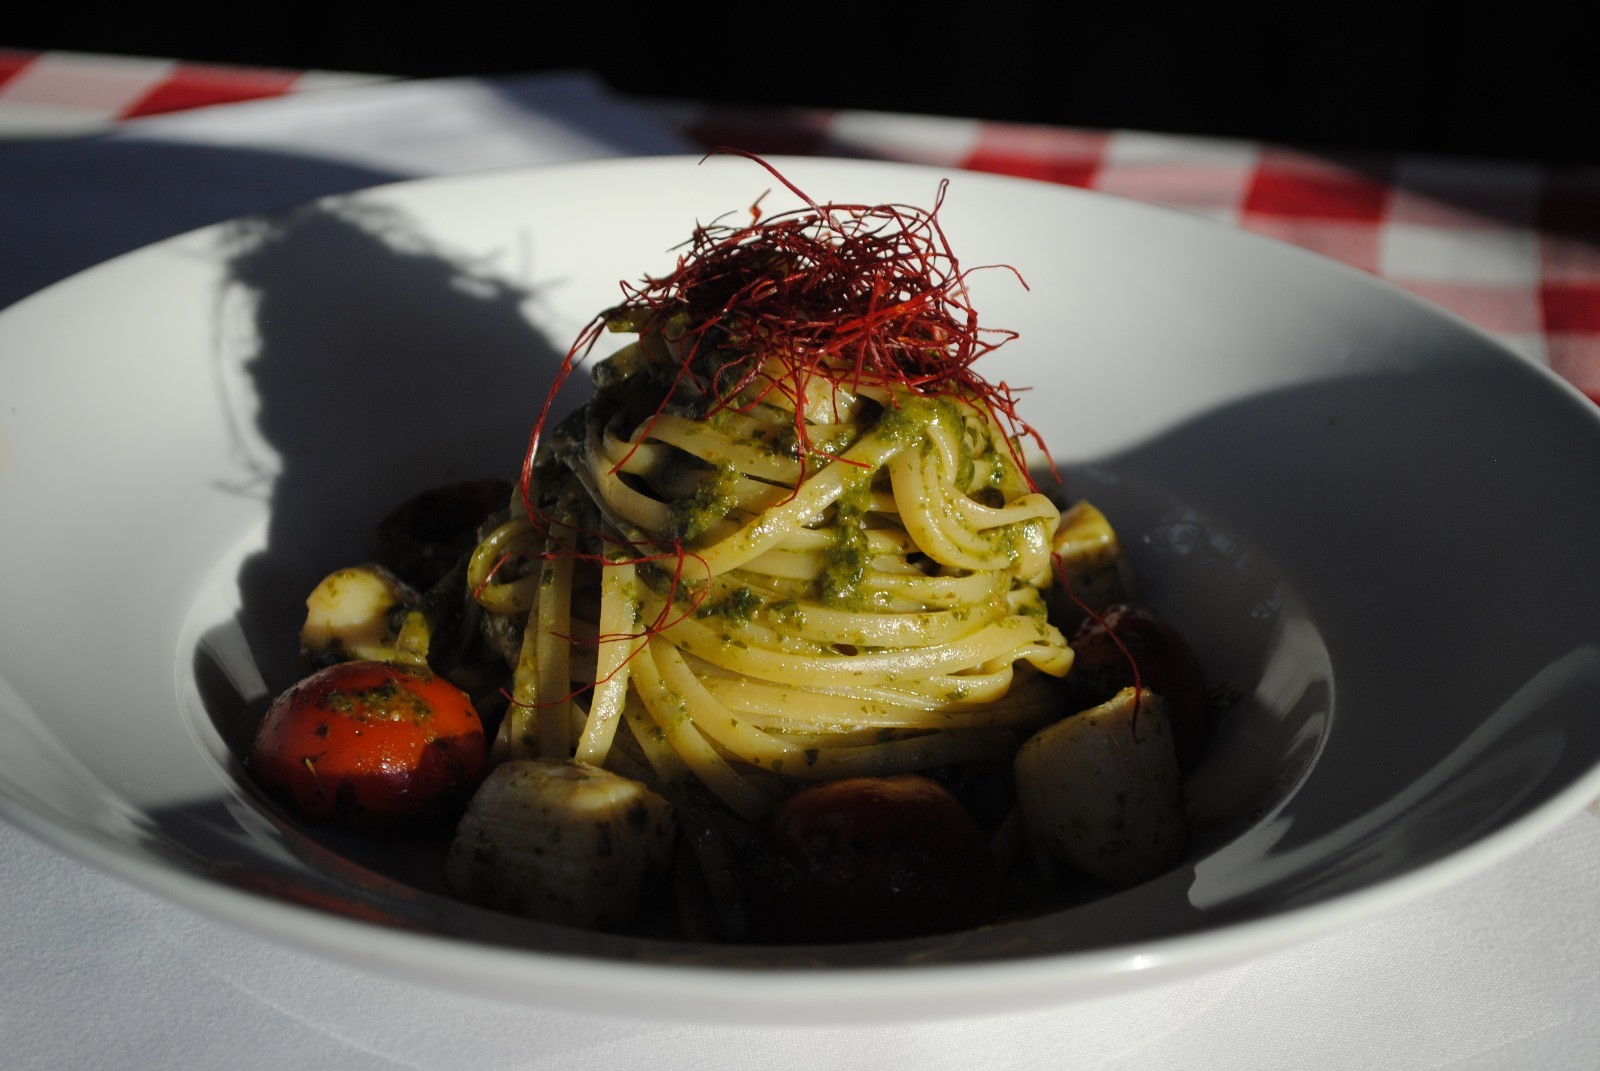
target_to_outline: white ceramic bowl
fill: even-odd
[[[701,1018],[877,1019],[997,1010],[1076,999],[1235,962],[1427,893],[1511,854],[1600,793],[1600,554],[1600,413],[1571,388],[1476,331],[1368,277],[1286,246],[1180,215],[1062,187],[956,172],[940,217],[964,266],[1011,264],[974,279],[985,324],[1021,333],[986,362],[988,378],[1031,386],[1022,414],[1045,434],[1074,494],[1099,503],[1130,544],[1154,603],[1190,636],[1212,676],[1242,689],[1189,788],[1201,827],[1190,860],[1152,883],[1057,914],[950,937],[827,948],[712,947],[593,935],[496,916],[440,897],[430,862],[288,827],[239,776],[238,749],[271,694],[291,680],[300,601],[321,574],[365,556],[373,518],[410,493],[452,477],[512,473],[558,358],[589,316],[620,298],[619,281],[666,270],[694,222],[743,211],[775,182],[748,160],[635,160],[407,183],[189,234],[104,264],[0,312],[0,812],[45,840],[184,904],[323,955],[438,985],[555,1005]],[[775,164],[817,200],[932,204],[943,174],[899,165],[785,158]]]

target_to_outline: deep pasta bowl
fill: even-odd
[[[1009,265],[970,276],[984,325],[1018,333],[979,368],[1011,387],[1061,470],[1060,497],[1088,497],[1112,519],[1156,604],[1190,639],[1211,677],[1234,695],[1186,785],[1193,837],[1184,862],[1154,880],[1035,916],[945,936],[818,946],[727,945],[590,933],[481,910],[443,894],[435,856],[395,840],[301,830],[244,777],[240,758],[263,709],[297,675],[295,637],[306,593],[330,569],[365,557],[373,518],[420,488],[465,477],[513,474],[566,347],[626,281],[667,270],[694,224],[794,200],[748,159],[620,161],[399,184],[187,234],[106,263],[0,312],[0,815],[51,844],[175,901],[319,955],[431,984],[547,1005],[708,1019],[881,1019],[1001,1010],[1084,998],[1238,962],[1425,895],[1511,855],[1600,794],[1600,560],[1591,550],[1600,518],[1600,411],[1553,375],[1456,320],[1371,278],[1293,248],[1175,213],[1047,184],[898,165],[786,158],[772,163],[814,200],[931,205],[949,178],[939,218],[964,266]]]

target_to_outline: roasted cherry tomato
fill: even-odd
[[[1137,664],[1140,685],[1161,695],[1167,703],[1175,748],[1181,768],[1188,769],[1205,735],[1210,717],[1206,683],[1200,664],[1182,635],[1170,623],[1145,607],[1119,603],[1104,610],[1097,621],[1091,618],[1084,621],[1070,641],[1075,653],[1072,675],[1077,687],[1077,702],[1082,709],[1101,704],[1134,683],[1134,670],[1128,659]],[[1110,633],[1114,633],[1127,652],[1118,647]]]
[[[749,884],[752,927],[761,938],[777,942],[835,942],[903,937],[960,930],[989,921],[998,907],[998,878],[992,855],[973,818],[949,791],[935,781],[917,774],[886,777],[860,777],[808,786],[779,805],[753,857]]]
[[[452,821],[485,775],[487,757],[483,724],[465,693],[423,666],[367,661],[332,665],[300,681],[277,698],[260,724],[247,762],[254,779],[301,817],[313,822],[372,827]]]

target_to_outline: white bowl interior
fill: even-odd
[[[1600,633],[1584,593],[1600,589],[1592,535],[1600,518],[1600,422],[1589,402],[1467,327],[1349,269],[1220,226],[1079,191],[976,174],[954,176],[940,217],[964,265],[1011,264],[973,277],[985,323],[1021,334],[989,359],[988,377],[1031,386],[1021,413],[1044,434],[1067,479],[1062,494],[1095,500],[1129,544],[1154,603],[1190,636],[1212,676],[1242,690],[1188,787],[1199,827],[1191,860],[1153,883],[1039,918],[944,938],[820,949],[720,948],[578,933],[483,912],[440,896],[427,854],[295,830],[241,779],[237,754],[268,699],[294,677],[294,637],[305,593],[329,569],[365,558],[374,518],[417,489],[464,476],[511,474],[561,353],[591,314],[619,299],[618,281],[665,270],[693,223],[743,209],[775,183],[747,160],[664,158],[403,184],[184,236],[111,262],[0,312],[0,606],[0,808],[41,836],[184,902],[330,955],[461,988],[517,985],[528,999],[599,1006],[609,992],[638,991],[652,1008],[697,1007],[714,991],[733,1009],[860,1015],[928,1010],[940,995],[972,1010],[1100,992],[1169,971],[1210,966],[1327,928],[1503,857],[1600,790]],[[786,159],[776,164],[816,199],[931,204],[941,176],[928,168]]]

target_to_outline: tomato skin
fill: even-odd
[[[1210,710],[1206,684],[1200,663],[1177,628],[1147,608],[1132,604],[1117,604],[1103,611],[1098,622],[1091,618],[1082,623],[1070,641],[1075,657],[1071,678],[1076,682],[1078,704],[1085,709],[1108,701],[1123,688],[1134,685],[1133,670],[1127,659],[1131,655],[1139,670],[1140,685],[1160,695],[1166,702],[1180,768],[1187,770],[1192,764],[1210,724]],[[1109,633],[1114,633],[1126,649],[1126,655]]]
[[[994,915],[998,904],[998,875],[989,847],[972,816],[948,790],[927,776],[908,774],[884,777],[857,777],[807,786],[778,806],[752,859],[747,880],[753,926],[760,938],[780,943],[879,940],[955,931],[984,923]]]
[[[276,699],[259,726],[246,764],[256,781],[305,821],[372,828],[452,821],[486,773],[487,755],[483,725],[468,696],[424,667],[384,662],[349,662],[329,666],[296,683]]]

